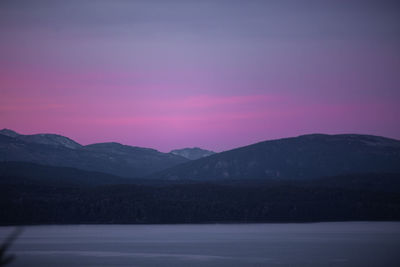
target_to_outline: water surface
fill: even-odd
[[[223,224],[201,225],[76,225],[54,226],[33,226],[25,227],[23,232],[9,252],[18,256],[10,266],[116,266],[286,266],[400,266],[400,222],[342,222],[337,223],[273,224]],[[6,235],[12,231],[13,227],[0,227],[0,237],[2,241]]]

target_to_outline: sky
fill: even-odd
[[[9,128],[23,134],[55,133],[67,136],[82,144],[113,141],[135,146],[150,147],[165,152],[178,148],[195,146],[213,150],[217,152],[266,140],[312,133],[356,133],[380,135],[400,140],[400,5],[394,1],[328,1],[286,1],[186,0],[100,1],[80,0],[58,1],[18,1],[1,0],[0,5],[0,128]]]

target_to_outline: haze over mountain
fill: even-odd
[[[400,172],[400,141],[382,137],[368,135],[348,134],[335,135],[317,134],[310,134],[297,137],[266,141],[220,153],[204,158],[179,165],[163,171],[150,177],[156,178],[174,180],[184,179],[193,180],[249,179],[305,179],[354,173],[383,172]]]
[[[209,156],[213,154],[215,154],[215,152],[208,150],[203,149],[196,147],[192,147],[194,148],[189,148],[177,149],[170,151],[170,153],[184,157],[191,160],[194,160]]]
[[[153,149],[129,146],[116,143],[102,143],[83,146],[72,140],[63,136],[51,134],[21,135],[11,130],[3,129],[0,133],[0,161],[22,161],[54,166],[72,167],[80,169],[107,173],[125,177],[137,177],[146,175],[188,161],[185,158],[168,153],[163,153]]]

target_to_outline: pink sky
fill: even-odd
[[[194,2],[171,1],[167,8],[160,2],[147,1],[131,3],[122,1],[100,2],[95,6],[89,2],[52,3],[39,1],[37,7],[5,1],[0,14],[0,128],[8,128],[24,134],[43,133],[58,133],[69,137],[83,144],[111,141],[168,151],[172,149],[195,146],[220,151],[269,139],[312,133],[359,133],[380,135],[400,139],[400,50],[399,31],[396,7],[375,4],[347,6],[339,3],[329,7],[318,5],[313,10],[300,6],[294,11],[289,4],[261,3],[244,6],[221,2],[212,6]]]

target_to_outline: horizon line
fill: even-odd
[[[22,134],[12,129],[4,127],[0,131],[0,132],[5,131],[9,131],[13,132],[18,135],[26,136],[39,135],[55,135],[67,138],[78,144],[82,146],[88,146],[96,144],[103,144],[112,143],[119,144],[125,146],[135,147],[139,148],[152,149],[164,153],[171,153],[172,150],[190,149],[198,148],[203,150],[207,150],[215,153],[219,153],[253,145],[264,142],[271,141],[275,141],[279,140],[286,139],[296,138],[304,136],[319,135],[331,136],[346,135],[371,136],[382,138],[391,139],[396,141],[400,141],[400,139],[385,136],[381,135],[362,133],[328,133],[316,132],[304,134],[287,136],[277,138],[265,139],[258,141],[253,142],[248,144],[236,146],[225,150],[218,151],[200,146],[197,145],[191,146],[180,147],[171,149],[168,151],[163,151],[156,148],[150,147],[141,146],[118,142],[119,141],[108,141],[89,143],[83,144],[68,136],[60,133],[42,132],[26,134]]]

